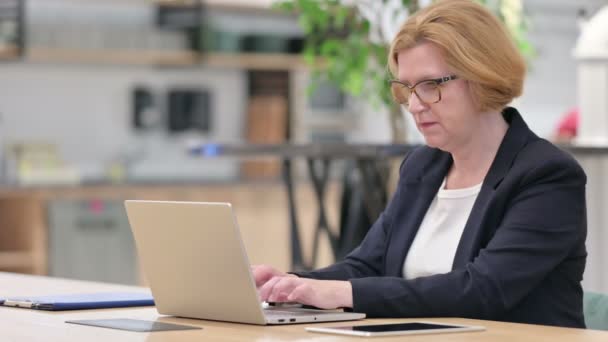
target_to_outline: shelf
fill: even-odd
[[[215,67],[242,68],[253,70],[277,70],[300,69],[304,69],[308,67],[301,56],[296,54],[266,53],[238,53],[234,54],[228,53],[211,53],[203,56],[203,62]]]
[[[0,48],[0,59],[3,60],[8,60],[15,59],[19,58],[19,51],[17,47],[18,46],[8,46]]]
[[[93,64],[110,64],[141,65],[170,64],[191,65],[199,62],[199,58],[198,54],[184,51],[154,51],[130,50],[76,49],[42,48],[44,47],[32,47],[27,49],[26,61],[38,63]]]
[[[263,11],[267,12],[272,10],[272,5],[277,0],[204,0],[204,6],[214,9],[236,10],[259,11]],[[196,1],[190,0],[156,0],[155,3],[159,4],[178,5],[182,4],[187,6],[192,4]]]
[[[210,53],[202,54],[194,52],[184,51],[109,50],[95,49],[88,50],[82,49],[64,49],[33,47],[27,50],[26,61],[38,63],[85,64],[130,65],[189,66],[194,66],[198,65],[225,68],[239,68],[253,70],[273,70],[304,69],[306,65],[301,56],[292,54],[274,53]]]

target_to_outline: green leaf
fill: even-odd
[[[271,8],[288,12],[293,12],[295,9],[295,4],[291,1],[278,1],[273,3]]]
[[[320,9],[315,13],[316,23],[318,27],[321,31],[325,31],[329,28],[331,24],[330,21],[330,14]]]
[[[329,39],[321,43],[320,50],[320,54],[323,56],[333,56],[338,55],[340,51],[343,46],[341,41],[336,39]]]
[[[345,28],[346,20],[347,19],[349,14],[349,10],[345,7],[341,7],[337,9],[334,20],[334,26],[338,29],[343,29]]]
[[[350,72],[347,77],[344,84],[344,89],[351,94],[355,96],[359,96],[361,93],[363,86],[363,78],[361,73],[355,72]]]
[[[523,41],[518,42],[518,47],[520,51],[521,51],[523,55],[529,58],[533,57],[536,55],[536,51],[533,46],[530,42],[526,40],[521,40]]]
[[[371,25],[368,20],[362,20],[361,25],[361,33],[368,34],[369,34],[371,26]]]
[[[302,52],[303,58],[307,64],[312,65],[314,65],[316,60],[316,55],[315,51],[314,46],[306,46]]]

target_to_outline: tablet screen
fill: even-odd
[[[416,322],[410,323],[385,324],[375,325],[366,325],[354,326],[336,327],[333,329],[347,330],[351,331],[372,332],[372,333],[379,332],[411,331],[427,330],[446,329],[459,329],[463,327],[457,326],[437,324],[426,323]]]
[[[399,323],[387,324],[362,325],[352,326],[324,327],[307,327],[306,331],[358,336],[378,336],[403,335],[441,333],[462,332],[482,331],[486,328],[479,326],[469,326],[453,324],[446,324],[431,322],[420,321],[416,322]]]

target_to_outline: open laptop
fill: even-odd
[[[184,317],[265,325],[353,320],[365,318],[365,314],[336,311],[272,307],[263,310],[256,288],[237,224],[230,203],[149,201],[127,200],[125,205],[129,221],[135,240],[140,261],[150,286],[159,313]]]

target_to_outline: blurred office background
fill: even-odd
[[[286,270],[293,266],[293,219],[297,220],[304,265],[323,266],[335,260],[335,246],[325,230],[317,237],[314,231],[322,224],[335,236],[357,217],[352,192],[345,192],[344,169],[353,166],[347,159],[334,163],[320,199],[303,158],[293,158],[292,168],[296,214],[290,211],[280,155],[259,160],[240,154],[222,155],[221,145],[248,146],[255,144],[391,144],[388,113],[362,100],[351,98],[327,83],[310,90],[311,71],[301,57],[304,35],[296,16],[271,9],[271,0],[156,1],[145,0],[1,0],[0,13],[0,270],[134,284],[143,282],[122,203],[125,199],[222,201],[233,202],[251,262],[270,263]],[[608,72],[602,66],[608,63],[608,55],[589,60],[575,52],[584,23],[608,5],[608,0],[523,0],[524,9],[529,21],[528,38],[535,50],[523,96],[514,103],[538,135],[554,140],[557,124],[566,112],[594,102],[599,112],[582,112],[583,120],[607,120]],[[596,139],[592,149],[570,149],[589,173],[589,262],[584,287],[608,293],[608,253],[600,247],[608,241],[604,206],[608,198],[604,168],[607,145]],[[408,145],[423,142],[411,123],[407,132]],[[596,71],[580,72],[583,64],[592,64]],[[190,152],[197,146],[206,146],[203,154]],[[608,43],[608,31],[599,40]]]

